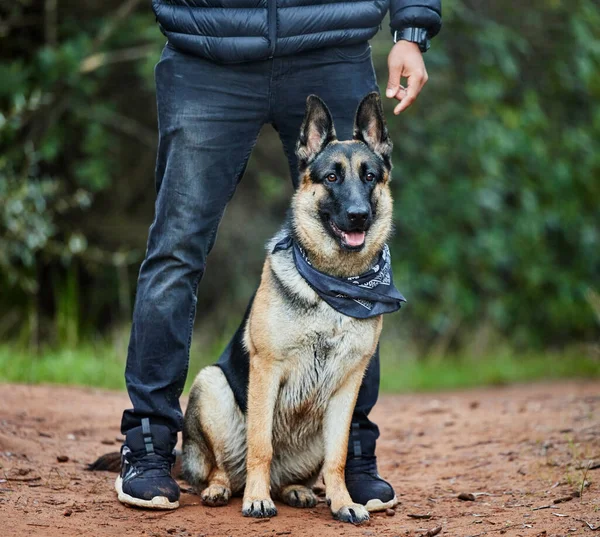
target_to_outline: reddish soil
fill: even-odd
[[[334,521],[324,503],[305,511],[278,504],[279,516],[264,521],[242,518],[240,498],[235,498],[228,507],[207,508],[189,491],[183,493],[180,510],[169,512],[148,512],[119,505],[113,490],[114,473],[85,471],[85,465],[104,453],[118,449],[120,412],[129,403],[125,394],[91,389],[12,385],[0,385],[0,517],[4,536],[123,536],[127,535],[211,537],[282,536],[420,536],[441,525],[440,535],[464,537],[490,535],[525,536],[594,535],[592,528],[600,527],[600,468],[588,470],[582,497],[571,497],[581,489],[585,465],[600,466],[600,382],[570,382],[428,395],[387,396],[381,399],[374,416],[382,431],[379,448],[380,473],[393,483],[401,502],[394,515],[374,514],[370,522],[357,527]],[[475,501],[460,501],[459,493],[472,493]],[[419,520],[409,515],[427,515]]]

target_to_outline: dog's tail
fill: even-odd
[[[120,452],[111,452],[100,456],[97,460],[87,465],[86,470],[91,471],[104,471],[118,473],[120,470],[121,463],[120,456]]]
[[[118,473],[120,471],[121,463],[121,457],[119,452],[109,452],[101,456],[93,462],[87,465],[86,470],[91,471],[102,471]],[[180,450],[176,450],[176,460],[171,473],[174,478],[181,478],[182,474],[182,454]]]

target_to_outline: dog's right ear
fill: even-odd
[[[307,98],[305,114],[296,148],[296,153],[300,170],[305,169],[326,146],[328,144],[336,139],[336,135],[331,115],[326,105],[320,98],[315,95],[311,95]]]

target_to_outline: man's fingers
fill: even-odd
[[[394,97],[399,101],[400,101],[406,97],[407,92],[407,88],[401,85],[400,84],[398,91]]]
[[[401,87],[400,84],[401,74],[403,70],[403,65],[389,65],[389,77],[386,90],[386,97],[391,98],[395,97]]]
[[[391,98],[395,97],[399,89],[399,85],[391,85],[388,81],[388,86],[386,89],[386,97]]]
[[[386,90],[386,97],[391,98],[395,98],[393,97],[400,99],[402,94],[403,94],[402,90],[404,89],[400,84],[399,82],[391,86],[389,82],[388,81],[388,86]]]
[[[390,98],[393,98],[399,101],[400,101],[405,97],[406,93],[406,89],[403,85],[398,85],[395,91],[396,92],[392,94],[386,91],[386,96]]]
[[[409,77],[407,87],[404,93],[396,97],[401,101],[394,109],[394,114],[397,115],[409,107],[416,99],[421,90],[427,81],[428,77],[427,72],[425,70]]]
[[[395,116],[399,114],[411,105],[415,100],[417,96],[418,92],[414,86],[409,86],[405,89],[404,95],[401,99],[400,103],[395,107],[394,112]]]

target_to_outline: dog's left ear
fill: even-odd
[[[354,128],[354,139],[365,143],[369,148],[383,159],[386,165],[391,168],[391,163],[392,143],[388,131],[383,113],[380,97],[377,92],[372,92],[363,98],[357,110]]]
[[[315,95],[310,95],[307,99],[304,119],[300,131],[300,133],[296,147],[296,153],[298,160],[300,170],[305,169],[328,144],[336,139],[336,135],[331,115],[329,110],[323,101]]]

